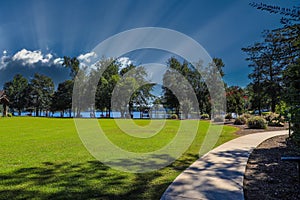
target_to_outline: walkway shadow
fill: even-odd
[[[243,182],[243,178],[244,174],[243,167],[241,169],[241,163],[246,163],[249,153],[247,150],[234,149],[232,150],[217,152],[213,152],[207,157],[202,158],[195,163],[191,166],[182,174],[177,179],[168,189],[162,199],[176,199],[180,197],[190,198],[215,199],[233,199],[237,200],[239,199],[243,199]]]

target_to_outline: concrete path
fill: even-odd
[[[275,131],[273,132],[261,132],[240,137],[226,143],[212,150],[199,159],[177,177],[171,185],[167,189],[161,198],[163,200],[199,199],[204,200],[204,199],[215,200],[240,200],[244,199],[243,188],[243,180],[248,158],[253,149],[266,139],[279,135],[288,134],[288,131]]]

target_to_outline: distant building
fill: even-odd
[[[6,96],[4,91],[0,91],[0,106],[1,104],[3,109],[2,113],[3,111],[3,116],[7,116],[8,110],[9,101],[7,97],[8,96]]]

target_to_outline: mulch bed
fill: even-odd
[[[281,161],[281,156],[300,156],[300,148],[296,146],[289,140],[287,135],[283,136],[277,136],[269,139],[261,143],[251,154],[248,161],[244,177],[244,196],[246,200],[280,200],[284,199],[293,200],[300,200],[300,184],[298,174],[297,163],[293,162]],[[266,129],[250,129],[245,125],[234,125],[231,120],[224,124],[237,127],[240,129],[236,133],[240,136],[260,132],[284,130],[288,130],[288,123],[283,127],[269,127]]]
[[[251,154],[248,161],[244,178],[244,194],[246,200],[269,199],[279,199],[300,200],[300,183],[298,177],[297,163],[293,162],[281,161],[281,156],[300,156],[300,151],[299,147],[296,147],[292,142],[288,140],[288,136],[277,136],[269,139],[260,144]]]
[[[240,136],[249,134],[254,133],[260,132],[275,131],[284,130],[288,130],[288,123],[286,123],[284,127],[276,127],[268,126],[268,128],[266,129],[250,129],[246,126],[248,125],[235,125],[234,126],[233,121],[226,121],[225,124],[228,125],[233,126],[239,128],[239,130],[235,133]]]

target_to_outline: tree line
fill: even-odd
[[[81,65],[77,58],[64,57],[64,61],[62,65],[70,70],[70,79],[58,84],[56,91],[52,78],[36,73],[32,78],[28,80],[20,74],[15,75],[12,80],[4,83],[4,90],[10,101],[10,109],[20,115],[24,111],[34,112],[36,116],[40,116],[42,112],[49,116],[51,112],[61,112],[61,116],[68,111],[68,116],[80,116],[80,112],[88,110],[94,114],[96,110],[102,111],[103,116],[111,116],[113,93],[120,95],[113,99],[114,108],[120,112],[122,118],[134,111],[139,111],[149,109],[149,105],[159,104],[179,115],[181,114],[187,118],[189,113],[199,109],[201,114],[206,113],[211,113],[212,107],[211,99],[207,84],[216,82],[215,71],[210,71],[210,66],[204,71],[209,79],[205,80],[192,64],[185,61],[180,62],[177,58],[173,57],[167,61],[167,65],[168,69],[163,76],[163,80],[164,86],[162,87],[163,95],[159,96],[153,94],[153,89],[156,84],[147,83],[147,71],[142,67],[137,67],[132,64],[123,68],[119,62],[111,58],[103,58],[91,69]],[[244,93],[232,91],[242,91],[242,88],[236,86],[226,88],[228,100],[227,107],[229,112],[243,113],[243,105]],[[225,66],[221,58],[214,58],[212,64],[214,64],[222,77],[224,76],[223,67]],[[88,89],[85,84],[90,84],[92,79],[96,79],[98,73],[102,74],[97,83]],[[197,102],[193,102],[188,96],[188,90],[193,90],[196,96]],[[75,92],[74,83],[76,78],[81,77],[82,81]],[[170,87],[177,88],[183,99],[178,100],[178,94],[174,94]],[[73,99],[73,93],[79,94],[75,96],[84,96],[84,102],[80,102],[80,98]],[[182,84],[183,78],[187,80],[191,87],[187,88]],[[131,94],[129,101],[123,98],[127,94]],[[94,96],[89,94],[93,92]],[[125,111],[128,109],[129,113]]]

